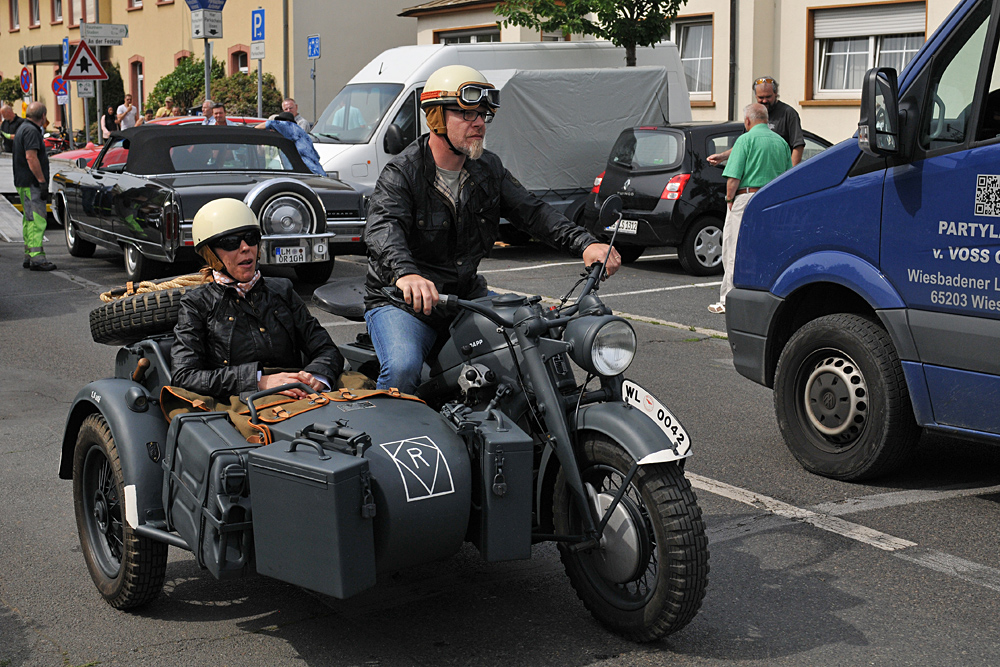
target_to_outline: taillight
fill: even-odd
[[[671,178],[661,194],[661,199],[671,200],[675,200],[679,199],[683,192],[686,185],[690,178],[690,174],[680,174]]]
[[[593,187],[591,191],[593,193],[598,193],[604,176],[606,172],[602,171],[594,180]]]

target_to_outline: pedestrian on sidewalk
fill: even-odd
[[[47,222],[46,204],[48,200],[49,163],[44,144],[43,129],[47,124],[47,108],[41,103],[36,101],[28,105],[25,122],[18,128],[13,141],[13,166],[14,184],[17,190],[23,210],[24,267],[34,271],[51,271],[57,267],[46,259],[42,245]]]
[[[131,94],[126,94],[124,100],[123,104],[119,105],[117,109],[116,119],[119,127],[123,130],[134,127],[137,123],[138,109],[132,103],[133,99]]]
[[[726,199],[728,210],[724,226],[722,250],[724,274],[720,291],[720,301],[707,307],[711,313],[725,313],[726,296],[733,287],[733,274],[738,236],[744,211],[753,194],[772,180],[792,167],[790,146],[782,137],[768,127],[768,110],[763,104],[755,103],[744,108],[744,124],[747,131],[737,139],[730,153],[723,175],[727,180]]]
[[[0,118],[2,118],[2,122],[0,122],[0,135],[2,135],[2,148],[4,152],[11,153],[13,148],[13,139],[18,127],[26,120],[16,115],[12,107],[7,104],[3,104],[0,108]]]

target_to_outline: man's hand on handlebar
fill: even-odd
[[[292,383],[300,382],[311,387],[317,392],[327,390],[326,385],[319,381],[311,374],[305,371],[294,372],[296,373],[281,372],[268,375],[263,375],[257,384],[259,390],[265,390]],[[308,394],[300,389],[296,388],[291,388],[278,393],[297,399],[305,398]]]
[[[597,243],[592,243],[586,247],[583,253],[583,258],[585,266],[589,267],[594,264],[604,262],[607,256],[607,262],[605,266],[605,271],[607,278],[612,275],[621,267],[621,257],[618,251],[612,248],[610,256],[608,256],[609,244]]]
[[[441,300],[435,284],[431,281],[417,274],[408,274],[398,278],[395,284],[401,292],[404,300],[415,312],[430,315],[434,306]]]

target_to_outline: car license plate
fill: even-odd
[[[625,403],[637,409],[654,422],[673,444],[677,455],[682,456],[687,455],[690,449],[690,440],[688,435],[678,419],[661,403],[653,395],[631,380],[625,380],[622,389],[623,399]]]
[[[286,264],[303,263],[306,261],[305,248],[301,246],[293,247],[279,247],[275,248],[276,260],[278,264]]]
[[[630,220],[622,219],[618,225],[618,233],[623,234],[629,234],[633,235],[637,234],[638,222],[637,220]],[[605,228],[605,231],[610,232],[614,232],[616,225],[611,225]]]

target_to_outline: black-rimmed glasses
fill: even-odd
[[[259,229],[250,229],[245,231],[233,233],[219,238],[212,242],[212,246],[225,251],[234,251],[240,248],[242,242],[246,242],[248,246],[253,247],[259,245],[262,235]]]
[[[468,122],[473,122],[481,116],[483,117],[484,123],[490,124],[496,115],[491,111],[484,111],[476,109],[468,109],[452,108],[450,107],[446,110],[461,114],[464,120]]]

